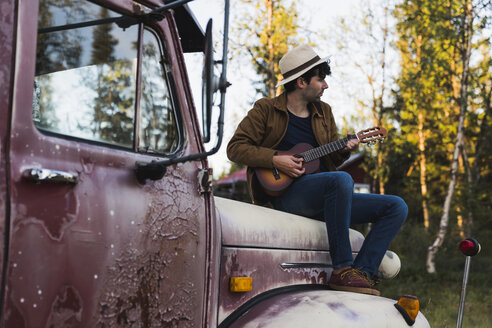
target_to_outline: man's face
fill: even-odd
[[[317,75],[316,75],[311,78],[310,83],[305,85],[304,91],[304,95],[305,99],[309,102],[318,101],[320,101],[321,96],[323,95],[323,91],[328,88],[327,81],[326,83],[325,79]]]

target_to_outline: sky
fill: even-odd
[[[252,82],[256,77],[251,64],[243,62],[234,62],[234,58],[228,62],[227,80],[233,84],[227,90],[225,105],[225,119],[223,143],[218,153],[209,157],[209,165],[214,169],[214,177],[218,178],[221,173],[229,168],[230,164],[225,153],[226,146],[241,119],[251,107],[253,102],[259,97],[255,92]],[[317,44],[316,50],[321,57],[330,56],[330,64],[332,68],[332,76],[327,78],[329,88],[324,94],[322,100],[329,103],[333,108],[335,118],[339,124],[339,129],[342,121],[348,112],[354,113],[356,106],[354,99],[350,99],[347,89],[347,83],[341,80],[346,78],[347,69],[343,69],[344,75],[340,74],[344,59],[341,54],[337,54],[335,44],[329,41]],[[312,30],[318,30],[329,34],[337,20],[343,17],[349,21],[352,17],[354,8],[359,0],[346,0],[342,1],[330,0],[317,1],[309,0],[298,0],[296,3],[302,25],[307,26]],[[214,41],[216,49],[215,60],[222,54],[222,40],[224,4],[222,0],[196,0],[189,3],[189,6],[194,13],[196,18],[204,30],[209,19],[213,18]],[[201,117],[201,70],[203,58],[201,54],[187,54],[185,57],[198,116]],[[231,4],[231,18],[230,25],[233,24],[233,17],[239,13],[234,12],[235,6]],[[215,118],[212,122],[212,138],[216,135],[216,122]],[[211,149],[215,144],[215,138],[207,145],[207,149]],[[220,98],[218,92],[216,104]],[[215,112],[219,111],[215,107]]]

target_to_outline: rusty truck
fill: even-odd
[[[335,327],[428,327],[427,321],[412,302],[399,302],[382,297],[334,291],[325,286],[332,270],[326,231],[322,222],[236,201],[214,197],[211,186],[212,176],[207,160],[222,144],[225,105],[229,2],[224,3],[224,37],[221,60],[214,59],[213,25],[201,26],[185,0],[2,0],[0,4],[0,222],[1,249],[0,326],[7,327]],[[203,113],[197,115],[184,55],[188,52],[203,52]],[[363,239],[362,234],[351,229],[352,248],[355,257]]]

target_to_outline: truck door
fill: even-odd
[[[183,86],[186,82],[178,40],[172,33],[172,17],[167,14],[158,21],[141,23],[132,12],[140,8],[132,1],[107,1],[111,9],[86,1],[18,1],[17,51],[13,100],[10,156],[11,204],[11,229],[3,324],[7,327],[107,327],[202,326],[205,304],[206,248],[206,202],[197,190],[197,174],[203,162],[188,162],[168,167],[163,180],[139,182],[135,174],[135,163],[182,156],[198,150],[196,130],[193,109]]]

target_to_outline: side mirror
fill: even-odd
[[[214,74],[214,67],[213,48],[212,25],[212,19],[210,19],[207,24],[205,37],[204,58],[204,62],[202,74],[202,114],[203,136],[203,141],[206,143],[210,141],[210,132],[212,115],[213,99],[215,93],[218,89],[218,80]]]

